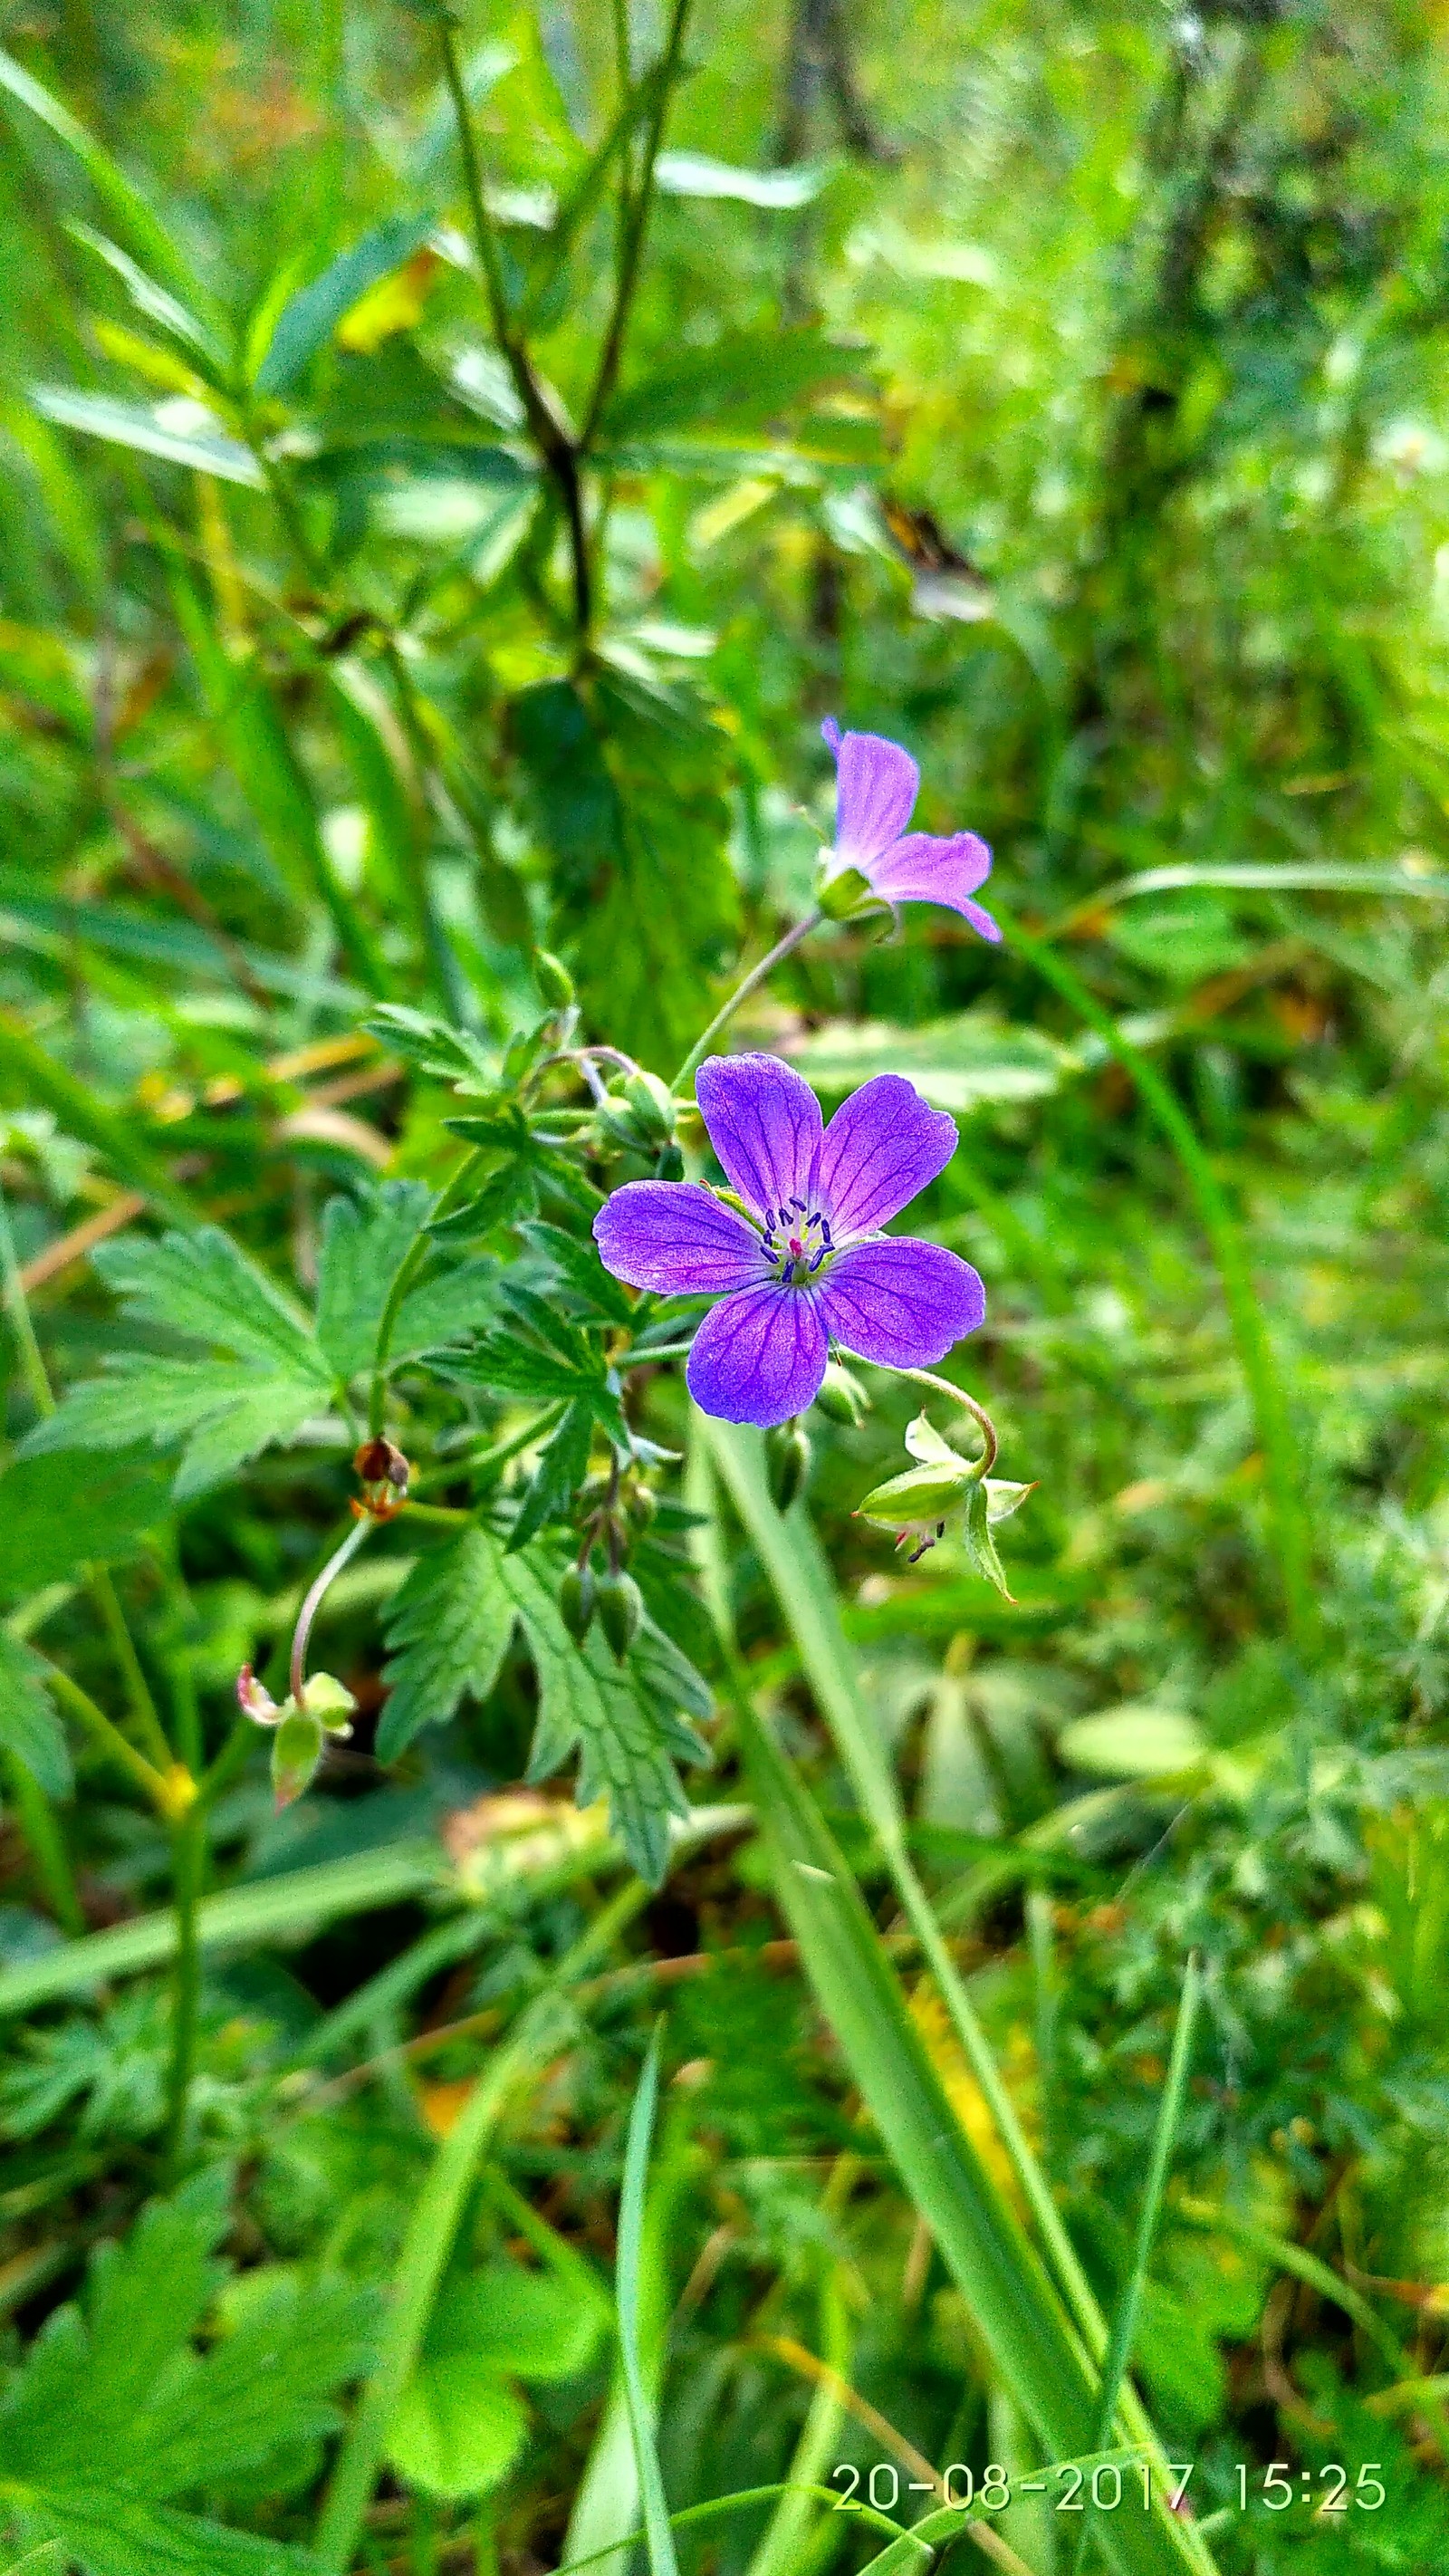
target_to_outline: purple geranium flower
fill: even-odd
[[[882,736],[841,731],[834,719],[827,719],[820,730],[836,758],[838,782],[836,840],[827,862],[825,884],[849,870],[857,871],[884,902],[925,901],[957,910],[987,941],[1000,942],[1001,931],[989,912],[970,899],[991,871],[991,850],[977,835],[966,831],[945,838],[906,831],[919,788],[919,766],[901,746]]]
[[[818,1100],[800,1074],[769,1054],[706,1059],[697,1074],[697,1098],[715,1151],[745,1214],[699,1183],[642,1181],[617,1189],[595,1218],[594,1232],[605,1267],[634,1286],[667,1295],[707,1293],[723,1300],[700,1322],[687,1367],[689,1390],[704,1411],[725,1420],[772,1426],[805,1409],[819,1392],[832,1338],[853,1356],[895,1367],[932,1365],[984,1320],[984,1287],[973,1267],[942,1247],[877,1231],[943,1169],[959,1141],[952,1117],[932,1110],[906,1079],[882,1074],[858,1089],[824,1128]]]

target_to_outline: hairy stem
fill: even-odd
[[[292,1697],[300,1703],[305,1683],[307,1650],[312,1626],[321,1603],[333,1582],[360,1548],[375,1524],[371,1516],[364,1514],[353,1525],[340,1545],[315,1577],[302,1603],[292,1641],[289,1670],[289,1687]]]
[[[768,977],[773,971],[826,918],[818,907],[795,925],[742,980],[710,1022],[674,1077],[669,1089],[676,1094],[682,1090],[708,1052],[713,1041],[729,1023],[746,1000]]]

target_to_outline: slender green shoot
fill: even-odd
[[[642,2239],[649,2155],[657,2103],[661,2031],[656,2023],[630,2116],[619,2219],[616,2273],[616,2299],[621,2365],[644,2517],[650,2576],[679,2576],[641,2359],[639,2306]]]
[[[1117,2304],[1100,2387],[1093,2448],[1104,2449],[1109,2442],[1130,2363],[1151,2256],[1156,2238],[1171,2160],[1180,2126],[1203,1982],[1196,1953],[1186,1963],[1168,2070],[1162,2093],[1130,2272]],[[1094,2527],[1089,2515],[1081,2526],[1074,2564],[1078,2572],[1084,2565]]]

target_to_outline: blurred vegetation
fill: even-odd
[[[420,1655],[440,1617],[426,1572],[450,1533],[413,1504],[338,1579],[318,1649],[359,1703],[314,1792],[277,1815],[234,1677],[244,1662],[278,1688],[305,1584],[348,1526],[351,1440],[302,1380],[285,1430],[247,1416],[239,1380],[172,1484],[160,1388],[194,1359],[179,1312],[145,1287],[166,1225],[219,1227],[309,1311],[339,1197],[376,1218],[378,1179],[444,1186],[455,1084],[519,1081],[556,997],[537,953],[565,961],[588,1034],[668,1076],[734,980],[806,906],[829,824],[825,715],[907,742],[923,775],[920,821],[989,839],[1010,927],[989,951],[944,912],[915,910],[904,937],[847,924],[799,949],[736,1024],[801,1065],[829,1101],[886,1066],[960,1116],[963,1144],[928,1205],[987,1280],[988,1322],[956,1364],[992,1410],[1008,1475],[1036,1481],[1002,1538],[1013,1606],[949,1539],[909,1570],[851,1515],[899,1464],[905,1389],[852,1428],[813,1417],[809,1508],[939,1925],[1093,2294],[1110,2316],[1134,2266],[1134,2232],[1186,1965],[1203,2006],[1134,2348],[1136,2378],[1226,2576],[1438,2571],[1449,2555],[1449,89],[1443,11],[1249,0],[1174,14],[1077,0],[245,8],[3,13],[0,274],[0,1179],[11,1362],[0,1656],[4,2564],[94,2575],[533,2568],[592,2562],[624,2576],[643,2519],[610,2333],[628,2109],[663,2010],[664,2098],[637,2250],[638,2349],[675,2513],[793,2477],[1043,2457],[821,1995],[762,1837],[712,1611],[863,1887],[922,2046],[996,2189],[1027,2216],[749,1504],[664,1368],[633,1383],[656,1510],[633,1558],[663,1655],[628,1702],[652,1726],[676,1675],[712,1684],[711,1818],[652,1893],[607,1842],[600,1812],[519,1785],[551,1657],[566,1652],[542,1581],[436,1724],[380,1761],[385,1632]],[[558,1542],[577,1477],[549,1481],[508,1376],[430,1374],[401,1348],[390,1399],[435,1514],[518,1506]],[[547,1234],[581,1221],[547,1152],[444,1255],[439,1298],[513,1280],[572,1317],[578,1351],[618,1317]],[[862,2567],[885,2544],[857,2520],[771,2497],[676,2532],[696,2576]],[[64,1393],[128,1358],[129,1431],[15,1452]],[[1075,2525],[1018,2495],[988,2529],[1033,2576],[1069,2576]],[[678,1720],[649,1736],[631,1851],[663,1873]],[[388,2396],[386,2368],[429,2241],[443,2260]],[[1313,2509],[1372,2462],[1387,2500]],[[163,1792],[167,1752],[209,1783],[196,1810]]]

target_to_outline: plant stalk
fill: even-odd
[[[729,1023],[749,996],[773,971],[825,918],[824,912],[817,908],[793,927],[742,980],[710,1022],[674,1077],[669,1089],[676,1094],[683,1089],[707,1054],[712,1042]]]

